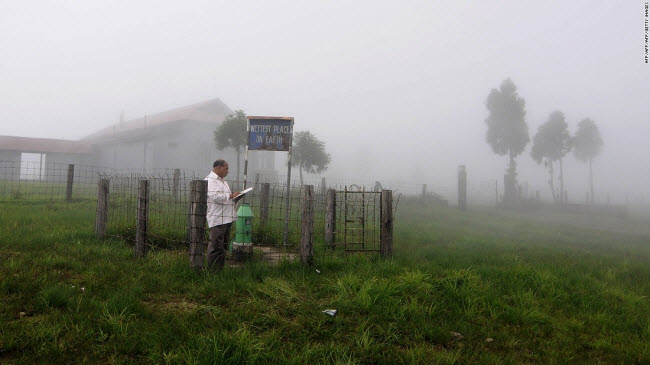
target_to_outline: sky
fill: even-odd
[[[333,161],[327,175],[348,178],[405,180],[437,186],[454,186],[458,164],[467,165],[468,179],[477,183],[503,179],[508,158],[495,155],[486,142],[487,94],[510,77],[526,102],[526,118],[531,138],[553,110],[564,111],[571,133],[586,116],[598,123],[605,145],[594,166],[597,191],[622,195],[650,193],[649,135],[650,65],[645,62],[644,1],[513,1],[497,0],[467,1],[154,1],[26,1],[0,0],[0,135],[77,139],[117,122],[122,111],[130,119],[218,97],[233,110],[241,109],[250,115],[294,116],[296,131],[307,129],[326,142]],[[546,170],[530,158],[530,144],[518,158],[519,180],[548,195]],[[568,154],[564,164],[568,190],[584,197],[588,168]]]

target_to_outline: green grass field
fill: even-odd
[[[383,260],[375,256],[319,259],[315,268],[305,268],[293,261],[274,266],[257,264],[215,273],[190,271],[186,251],[156,250],[140,261],[133,258],[132,249],[119,240],[96,240],[93,235],[95,205],[87,203],[7,202],[0,204],[0,363],[424,363],[650,363],[650,218],[571,214],[546,208],[531,212],[484,211],[463,213],[450,208],[400,201],[395,227],[394,260]],[[321,311],[334,308],[339,312],[332,318]]]

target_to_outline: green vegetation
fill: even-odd
[[[283,262],[276,266],[257,264],[216,273],[190,271],[186,250],[155,250],[142,260],[136,260],[131,249],[119,240],[96,240],[93,235],[95,205],[85,203],[41,203],[4,201],[0,207],[0,363],[70,362],[167,363],[443,363],[463,362],[550,363],[559,362],[650,363],[650,230],[647,219],[581,215],[545,210],[534,212],[461,212],[448,208],[401,201],[395,228],[395,259],[385,261],[375,256],[328,257],[317,261],[316,268],[305,268],[295,262]],[[334,308],[339,312],[332,318],[321,311]]]

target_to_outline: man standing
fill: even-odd
[[[218,159],[213,164],[213,171],[204,179],[208,181],[207,206],[207,219],[210,231],[210,241],[208,245],[207,260],[207,266],[211,269],[222,269],[225,263],[227,245],[230,235],[232,222],[237,218],[233,199],[240,194],[239,192],[233,193],[225,179],[228,174],[229,165],[224,159]]]

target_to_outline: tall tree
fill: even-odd
[[[589,162],[590,195],[590,204],[594,203],[593,171],[592,166],[593,159],[600,153],[603,143],[599,130],[595,122],[588,118],[586,118],[579,122],[577,130],[573,139],[574,150],[574,154],[576,158],[584,162]]]
[[[325,143],[317,138],[310,131],[300,131],[295,134],[293,142],[292,153],[292,166],[299,166],[301,186],[303,183],[303,169],[309,173],[319,173],[327,169],[331,160],[331,155],[325,151]]]
[[[562,159],[571,148],[572,144],[572,140],[568,130],[568,126],[563,113],[559,111],[554,111],[549,116],[548,120],[538,128],[537,132],[533,139],[533,145],[531,151],[532,158],[538,163],[543,163],[549,169],[549,183],[553,198],[556,203],[562,201],[564,189],[564,181],[562,165]],[[554,174],[553,163],[558,160],[560,164],[560,188],[558,193],[554,187]]]
[[[521,153],[529,141],[528,127],[525,121],[525,100],[518,95],[515,84],[509,79],[505,79],[501,84],[499,89],[492,89],[487,97],[486,106],[489,112],[488,118],[485,120],[488,126],[487,133],[487,141],[497,155],[509,155],[509,166],[507,172],[510,187],[505,186],[505,196],[509,199],[513,197],[516,184],[516,168],[515,157]]]
[[[237,159],[237,181],[240,181],[240,158],[242,150],[246,145],[247,141],[246,124],[247,126],[246,114],[241,110],[236,110],[234,113],[227,115],[223,123],[218,126],[214,132],[214,138],[217,150],[223,150],[227,148],[232,148],[236,151]]]

